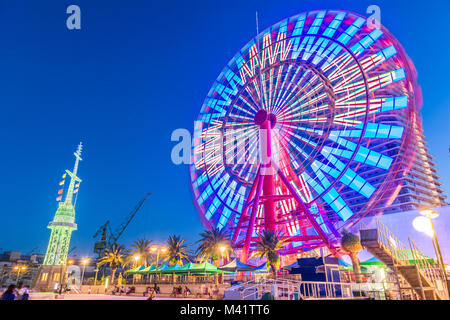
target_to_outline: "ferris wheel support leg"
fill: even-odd
[[[271,135],[272,123],[268,117],[260,126],[261,156],[262,160],[261,169],[261,173],[264,178],[263,181],[263,196],[275,196],[275,189],[274,180],[276,172],[274,169],[272,158],[272,146]],[[264,220],[265,230],[270,231],[274,231],[276,227],[276,214],[275,205],[274,201],[269,197],[264,203]]]
[[[257,215],[259,207],[259,200],[261,193],[263,185],[263,176],[259,174],[257,183],[255,196],[254,201],[252,206],[252,210],[249,222],[247,229],[245,240],[242,253],[241,260],[243,263],[247,263],[251,239],[252,238],[255,222]]]
[[[244,220],[247,215],[248,209],[250,206],[252,199],[254,196],[257,185],[258,180],[259,182],[260,173],[260,169],[259,167],[256,177],[254,181],[243,210],[240,217],[236,228],[233,233],[232,239],[232,243],[235,244],[239,235],[242,224]]]
[[[268,199],[264,201],[264,216],[265,230],[270,231],[274,231],[276,226],[276,217],[275,204],[273,200]],[[263,195],[267,196],[271,196],[275,195],[274,178],[273,174],[263,175]]]
[[[319,213],[324,221],[324,222],[327,227],[333,234],[336,238],[339,238],[341,236],[337,230],[326,215],[326,213],[324,213],[322,208],[321,207],[317,207],[319,208]]]
[[[309,210],[304,203],[296,191],[289,182],[284,174],[280,168],[277,169],[279,175],[281,179],[295,199],[304,212],[307,218],[322,240],[325,244],[330,250],[333,255],[340,258],[340,255],[334,245],[330,243],[328,236],[325,234],[313,216],[311,215]]]

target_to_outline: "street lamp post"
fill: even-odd
[[[222,245],[222,246],[219,247],[219,250],[221,254],[221,258],[220,265],[223,265],[223,255],[226,249],[226,247]]]
[[[84,258],[82,261],[83,267],[81,279],[80,288],[81,290],[81,287],[83,284],[85,269],[87,264],[89,260],[88,258]]]
[[[138,262],[140,258],[140,256],[139,255],[135,255],[134,257],[135,263],[136,268],[138,266]]]
[[[59,287],[60,287],[59,292],[60,296],[62,294],[63,282],[63,275],[65,272],[66,260],[62,260],[61,258],[60,263],[62,264],[60,273],[59,282],[60,282]]]
[[[136,255],[134,256],[135,264],[136,269],[138,266],[138,262],[140,258],[140,256],[138,255]],[[136,274],[133,274],[133,284],[135,284]]]
[[[156,266],[156,270],[158,270],[159,266],[159,258],[160,252],[166,253],[165,252],[168,250],[164,247],[159,247],[153,246],[151,249],[152,251],[157,253]]]
[[[17,287],[18,283],[18,282],[20,274],[21,271],[25,271],[26,269],[26,267],[24,266],[17,265],[14,267],[15,268],[13,269],[17,271],[16,283],[15,283]]]
[[[69,282],[68,271],[66,267],[65,273],[66,271],[65,275],[65,279],[66,287],[68,287],[68,280]],[[67,262],[67,264],[71,265],[75,262],[71,259],[70,258]]]
[[[221,258],[220,265],[223,266],[223,256],[226,249],[227,248],[223,245],[219,247],[219,251],[221,252]],[[222,271],[221,280],[222,285],[224,282],[224,272]]]
[[[437,237],[436,232],[434,225],[433,220],[439,216],[439,213],[431,209],[424,209],[419,211],[420,214],[428,218],[429,220],[433,235],[434,242],[436,250],[437,250],[439,262],[443,275],[445,283],[447,287],[448,294],[450,295],[449,281],[446,270],[442,255]]]
[[[158,271],[159,267],[159,260],[160,252],[164,253],[167,252],[167,248],[166,248],[162,246],[153,246],[150,248],[152,252],[157,254],[156,263],[156,269],[154,270]]]
[[[60,287],[59,292],[60,296],[62,294],[63,284],[63,283],[66,277],[66,268],[68,263],[69,265],[73,264],[73,260],[69,259],[70,260],[65,259],[67,260],[60,260],[60,263],[63,263],[63,265],[61,269],[60,276]],[[66,283],[67,285],[67,282]]]
[[[99,269],[98,268],[97,266],[95,270],[94,269],[95,273],[94,286],[96,286],[97,278]]]

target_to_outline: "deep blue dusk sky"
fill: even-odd
[[[381,21],[400,41],[416,65],[424,98],[423,114],[425,134],[447,194],[450,186],[449,148],[450,126],[450,94],[448,77],[450,73],[450,46],[449,1],[338,0],[202,1],[101,1],[97,0],[43,1],[0,0],[0,134],[1,138],[0,177],[0,249],[29,251],[37,245],[44,254],[50,233],[46,226],[52,218],[58,205],[55,200],[60,176],[67,169],[72,169],[75,149],[80,140],[86,145],[78,176],[83,179],[78,199],[76,221],[80,229],[73,234],[71,246],[77,246],[77,256],[92,254],[93,234],[108,218],[116,227],[136,203],[148,192],[153,193],[121,239],[127,244],[141,236],[163,242],[171,232],[181,234],[193,243],[202,229],[193,205],[187,166],[171,164],[170,153],[174,143],[170,141],[171,132],[178,127],[191,129],[207,91],[228,60],[255,35],[255,11],[258,11],[261,30],[287,17],[309,10],[327,8],[344,9],[365,15],[367,6],[375,4],[381,7]],[[66,7],[71,4],[80,5],[82,14],[82,30],[70,32],[66,27]]]

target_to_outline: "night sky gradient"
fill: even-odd
[[[255,10],[259,13],[260,31],[287,17],[304,11],[327,8],[348,10],[365,15],[368,5],[375,4],[381,7],[381,21],[402,44],[417,68],[424,99],[423,113],[425,134],[446,192],[450,185],[449,149],[450,125],[449,55],[450,47],[450,1],[423,1],[366,0],[324,1],[276,0],[266,1],[151,1],[134,0],[120,1],[76,0],[40,1],[0,0],[0,153],[0,249],[26,252],[37,246],[40,253],[45,253],[50,231],[46,227],[56,211],[58,183],[65,169],[72,170],[76,145],[82,140],[85,146],[78,174],[82,180],[76,211],[76,222],[80,230],[73,232],[72,243],[78,256],[92,254],[94,233],[108,218],[115,228],[148,191],[152,194],[121,239],[127,245],[137,238],[146,237],[157,242],[164,241],[170,233],[181,234],[193,244],[202,230],[193,202],[187,165],[173,165],[170,156],[174,143],[170,141],[172,130],[179,128],[191,129],[211,84],[232,56],[255,35]],[[80,5],[82,15],[82,30],[72,32],[66,28],[66,7],[72,4]]]

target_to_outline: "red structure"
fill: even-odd
[[[232,240],[236,248],[240,248],[242,243],[236,243],[239,232],[244,225],[244,221],[248,218],[248,223],[245,227],[246,231],[245,239],[243,240],[241,260],[247,262],[251,242],[256,240],[251,236],[254,230],[256,215],[261,205],[263,207],[264,217],[264,226],[266,230],[277,231],[277,220],[275,206],[276,201],[282,201],[293,198],[301,209],[302,213],[317,232],[317,236],[295,236],[290,238],[289,241],[305,241],[316,240],[322,245],[328,246],[335,255],[337,252],[335,246],[329,242],[329,238],[317,223],[303,202],[282,172],[276,165],[272,158],[271,137],[271,130],[275,127],[276,121],[276,116],[272,114],[268,114],[263,110],[259,110],[255,116],[255,124],[260,127],[259,133],[261,144],[261,153],[260,158],[262,161],[256,178],[253,184],[247,203],[237,227],[234,232]],[[278,174],[283,183],[290,193],[286,195],[277,195],[275,191],[275,178]],[[253,207],[251,215],[246,215],[251,204]]]
[[[304,252],[325,246],[335,255],[339,255],[340,231],[356,223],[373,208],[383,206],[387,189],[400,173],[399,167],[412,159],[408,141],[413,141],[413,121],[421,102],[415,93],[418,87],[414,67],[399,43],[383,26],[376,28],[366,22],[366,18],[350,12],[335,10],[320,10],[303,13],[284,20],[261,32],[237,53],[225,67],[208,93],[195,126],[191,175],[194,198],[203,224],[208,228],[226,229],[230,231],[235,248],[242,251],[241,260],[245,262],[253,249],[260,233],[264,230],[280,232],[288,244],[282,250],[281,254]],[[377,182],[370,176],[384,176],[385,181]],[[392,121],[397,117],[405,118],[403,123]],[[389,145],[401,145],[393,153]]]

